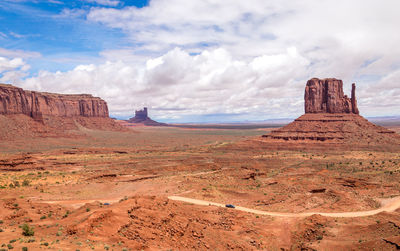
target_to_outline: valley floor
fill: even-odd
[[[40,138],[0,142],[0,249],[21,249],[36,250],[41,248],[59,250],[135,250],[140,249],[163,250],[207,249],[220,250],[232,249],[251,250],[396,250],[400,244],[400,211],[397,207],[400,194],[400,155],[398,151],[318,149],[276,150],[260,141],[261,136],[271,129],[191,129],[163,127],[135,127],[126,132],[106,132],[81,128],[74,138]],[[224,204],[232,204],[237,208],[225,208]],[[24,225],[30,228],[32,232],[22,230]],[[375,212],[366,214],[359,212]],[[271,212],[266,214],[256,212]]]

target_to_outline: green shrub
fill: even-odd
[[[29,225],[25,223],[25,224],[22,225],[22,230],[23,230],[22,234],[25,236],[33,236],[34,234],[34,228],[29,226]]]
[[[26,247],[22,247],[22,251],[28,251],[28,248]]]

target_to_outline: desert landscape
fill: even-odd
[[[166,126],[125,125],[107,117],[106,103],[102,103],[103,113],[94,112],[95,106],[81,106],[93,97],[32,93],[6,85],[0,86],[0,99],[2,103],[0,155],[0,204],[0,244],[2,249],[107,250],[176,250],[188,249],[205,250],[372,250],[397,250],[400,245],[400,154],[400,135],[369,122],[358,114],[354,86],[351,100],[344,96],[342,81],[334,79],[312,79],[307,83],[305,102],[306,114],[283,128],[237,128],[233,129],[209,128],[186,128]],[[60,108],[59,101],[69,105],[65,114]],[[20,131],[23,124],[27,131]],[[14,95],[16,89],[20,95]]]
[[[29,250],[81,251],[86,250],[134,251],[139,250],[183,250],[354,251],[381,251],[400,250],[400,67],[400,0],[322,0],[253,0],[245,1],[195,0],[0,0],[0,251]]]

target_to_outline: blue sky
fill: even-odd
[[[98,23],[87,21],[85,15],[91,8],[108,6],[94,1],[51,1],[45,0],[31,1],[5,0],[0,3],[0,27],[1,35],[0,37],[1,47],[11,50],[20,50],[37,52],[45,57],[38,60],[31,60],[32,64],[31,73],[35,73],[39,70],[63,71],[71,69],[78,63],[81,63],[83,59],[94,60],[98,56],[99,52],[108,49],[121,48],[128,45],[125,34],[119,30],[105,27]],[[119,1],[113,8],[119,9],[129,6],[135,6],[139,8],[147,5],[147,0],[135,0],[133,1]],[[60,62],[60,59],[65,59]]]
[[[356,82],[358,100],[361,114],[365,116],[400,115],[400,36],[398,32],[400,0],[388,0],[383,3],[377,0],[295,0],[291,1],[271,0],[232,0],[228,1],[212,0],[152,0],[148,1],[96,0],[66,1],[54,0],[1,0],[0,5],[0,81],[32,90],[65,93],[90,93],[106,100],[112,117],[127,118],[143,106],[149,107],[151,116],[158,120],[168,122],[210,122],[253,121],[277,118],[295,118],[303,113],[303,94],[306,81],[313,77],[335,77],[343,80],[345,92],[349,94],[351,83]]]

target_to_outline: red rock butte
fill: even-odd
[[[108,107],[106,102],[100,98],[87,94],[59,94],[24,90],[21,88],[6,84],[0,84],[0,140],[28,137],[47,136],[57,137],[58,136],[69,136],[65,132],[72,130],[78,130],[80,126],[92,129],[107,130],[122,130],[122,127],[116,123],[109,116]]]
[[[138,124],[142,124],[146,126],[164,126],[168,125],[164,123],[160,123],[156,121],[155,121],[148,117],[148,111],[147,107],[145,107],[141,110],[136,110],[135,112],[135,116],[126,121],[130,122],[128,123]]]
[[[109,117],[107,103],[103,100],[88,94],[59,94],[31,91],[27,91],[11,85],[0,84],[0,114],[6,115],[13,114],[23,114],[35,118],[40,119],[41,116],[46,115],[62,117],[72,117],[76,116],[91,117]]]
[[[320,79],[314,78],[307,81],[304,98],[305,100],[305,113],[349,113],[360,114],[357,105],[357,101],[355,95],[355,83],[352,84],[352,91],[351,98],[348,98],[347,95],[344,95],[343,88],[343,84],[342,80],[334,79],[336,78]]]
[[[304,143],[311,143],[339,145],[347,144],[351,148],[376,146],[381,147],[390,146],[400,147],[400,136],[394,132],[383,127],[375,125],[359,115],[355,91],[355,84],[352,85],[351,99],[343,94],[343,81],[333,78],[322,79],[314,78],[307,81],[304,98],[305,114],[301,116],[288,125],[273,131],[267,135],[263,135],[264,141],[277,144],[275,146],[290,145],[298,148],[305,147]]]

